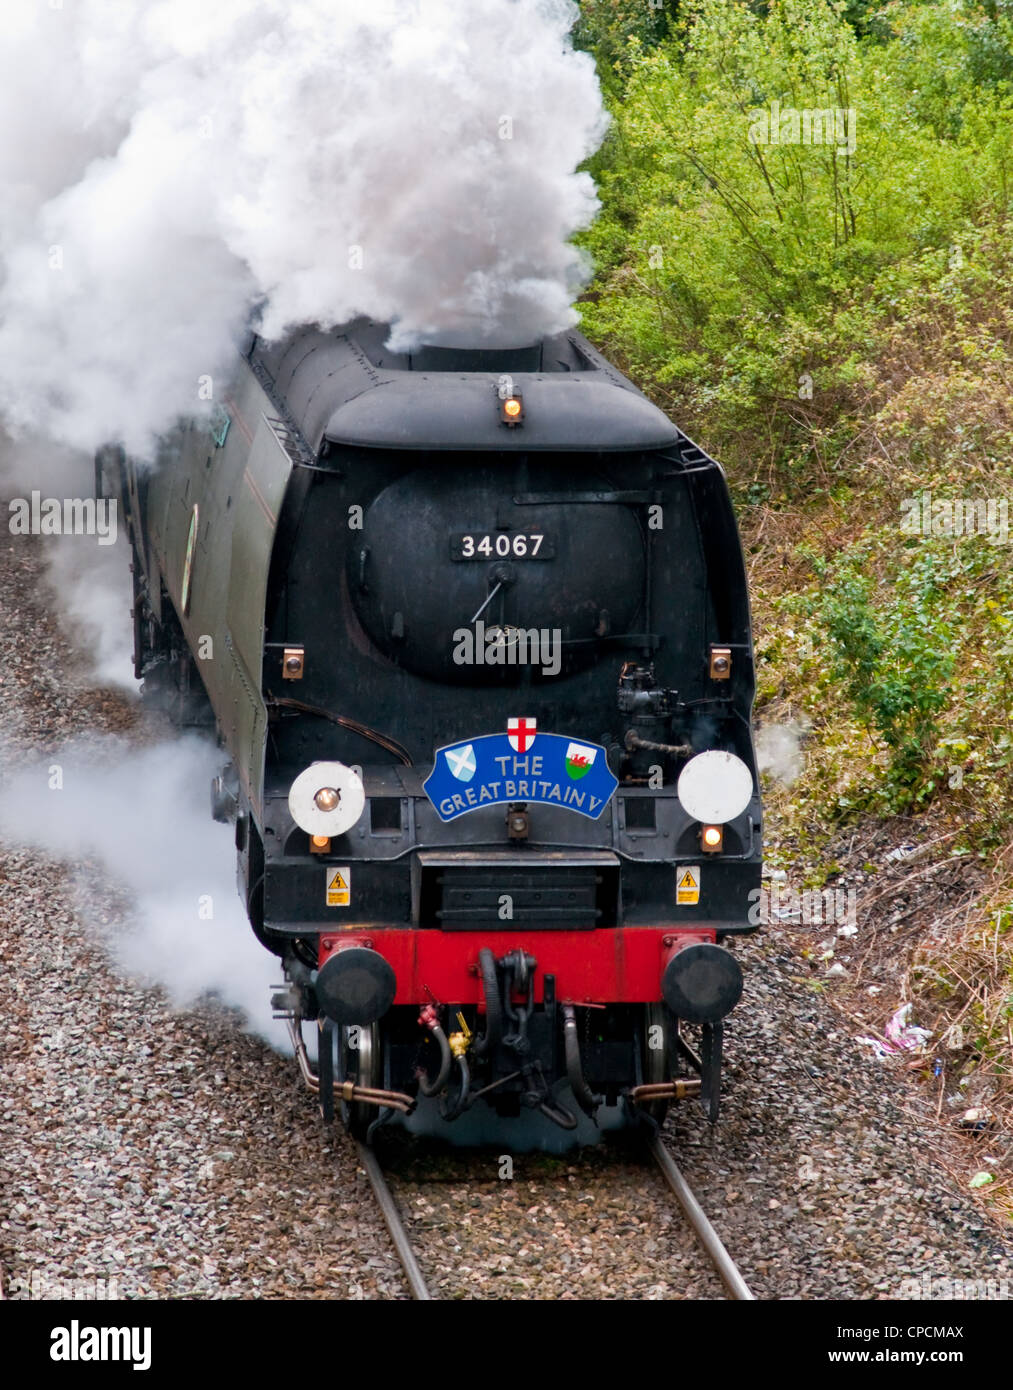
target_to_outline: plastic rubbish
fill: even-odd
[[[886,862],[898,862],[911,856],[915,851],[917,846],[909,843],[905,843],[887,853],[885,857]]]
[[[983,1171],[978,1171],[969,1181],[969,1187],[975,1189],[983,1187],[994,1182],[996,1176],[992,1173]]]
[[[965,1131],[980,1132],[995,1127],[996,1122],[990,1111],[984,1107],[977,1107],[966,1110],[959,1119],[954,1121],[955,1126]]]
[[[872,1047],[877,1057],[881,1058],[902,1053],[922,1050],[932,1035],[931,1031],[910,1023],[909,1018],[913,1006],[910,1002],[901,1006],[886,1024],[883,1038],[862,1036],[855,1039],[860,1043]]]

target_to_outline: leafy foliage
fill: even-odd
[[[580,15],[573,31],[573,40],[576,47],[592,51],[596,56],[603,85],[614,92],[620,90],[629,70],[631,55],[656,45],[671,36],[681,7],[679,0],[580,0]]]
[[[858,556],[851,556],[833,572],[823,564],[817,568],[825,583],[820,608],[826,630],[836,650],[836,675],[843,679],[854,708],[875,727],[891,750],[890,782],[896,803],[903,804],[920,780],[923,770],[939,739],[937,717],[947,704],[954,663],[952,630],[942,615],[941,588],[944,573],[940,555],[928,549],[915,557],[911,566],[898,576],[890,603],[877,611],[871,602],[872,579],[858,567]]]
[[[600,268],[584,321],[686,425],[726,459],[748,535],[753,515],[769,535],[792,518],[805,529],[805,544],[785,544],[780,570],[768,561],[769,539],[755,551],[754,586],[760,628],[789,616],[805,625],[816,658],[794,663],[773,631],[758,690],[802,707],[816,727],[836,725],[823,757],[848,757],[823,782],[838,813],[877,800],[897,810],[964,787],[948,784],[961,747],[973,781],[991,770],[982,834],[1013,832],[1013,807],[994,813],[1009,772],[1001,741],[1013,678],[1011,638],[994,639],[997,618],[1007,621],[1013,574],[1008,549],[983,536],[908,538],[900,525],[902,501],[921,488],[948,497],[999,495],[1013,480],[1013,223],[1013,85],[1007,78],[1013,2],[896,3],[858,10],[817,0],[772,0],[761,6],[726,0],[684,0],[670,37],[647,47],[639,35],[628,37],[626,90],[596,168],[605,210],[586,238]],[[970,570],[995,592],[994,613],[963,580]]]
[[[807,447],[814,414],[836,414],[842,396],[852,388],[869,338],[895,317],[896,305],[928,255],[937,274],[959,239],[982,216],[1005,216],[1013,183],[1013,97],[995,58],[995,81],[981,84],[983,33],[997,39],[1005,22],[939,5],[894,7],[890,44],[860,40],[838,9],[820,0],[771,0],[766,17],[729,0],[688,0],[679,42],[628,46],[630,75],[611,137],[594,164],[606,209],[585,239],[599,266],[599,292],[584,309],[587,328],[619,351],[662,400],[701,420],[734,461],[743,431],[761,429],[769,463],[781,468]],[[812,113],[833,112],[832,134]]]

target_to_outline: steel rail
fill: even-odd
[[[649,1150],[678,1201],[694,1232],[712,1261],[730,1296],[733,1300],[756,1301],[754,1296],[672,1157],[658,1136],[654,1136],[648,1143]]]
[[[387,1228],[405,1273],[413,1298],[418,1301],[433,1301],[429,1291],[412,1249],[407,1233],[397,1208],[393,1195],[374,1152],[363,1142],[357,1141],[358,1156],[370,1182]]]

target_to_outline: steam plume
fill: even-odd
[[[207,808],[207,782],[222,760],[211,745],[191,737],[139,749],[111,736],[71,744],[40,762],[21,767],[0,786],[0,841],[58,855],[72,865],[84,859],[98,860],[114,882],[130,890],[132,907],[126,931],[107,942],[122,967],[130,974],[164,985],[176,1005],[187,1006],[209,991],[244,1011],[252,1028],[276,1046],[285,1048],[284,1029],[270,1018],[270,985],[280,979],[280,966],[254,939],[235,889],[231,828],[211,822]],[[85,899],[78,908],[94,929],[94,906]]]
[[[392,324],[392,345],[404,349],[423,341],[494,346],[523,344],[576,322],[571,304],[588,271],[569,239],[598,209],[590,176],[574,172],[603,136],[605,121],[591,58],[570,48],[571,0],[144,0],[21,0],[5,7],[0,60],[0,419],[15,443],[0,440],[0,486],[87,497],[92,479],[89,451],[111,439],[144,456],[176,418],[198,409],[198,377],[227,372],[237,340],[252,321],[267,338],[307,321],[330,327],[362,312]],[[0,837],[73,856],[96,856],[135,892],[137,907],[125,957],[166,983],[180,1003],[210,988],[246,1008],[274,1038],[262,1011],[278,966],[255,943],[235,894],[228,831],[209,822],[205,802],[210,754],[190,742],[143,751],[112,741],[97,764],[68,750],[64,790],[51,790],[43,767],[18,771],[0,790]],[[85,550],[105,569],[120,555],[64,536],[51,550],[50,580],[76,626],[99,624],[99,675],[130,677],[127,650],[106,661],[119,622],[129,648],[129,590],[77,565]],[[215,918],[200,919],[196,901],[210,894]]]
[[[600,141],[605,121],[591,58],[569,46],[568,31],[578,10],[571,0],[353,0],[158,0],[135,7],[115,0],[65,0],[59,9],[37,0],[8,8],[0,64],[0,310],[0,412],[14,429],[33,428],[86,449],[113,437],[142,453],[177,414],[197,408],[199,376],[227,365],[234,341],[255,311],[266,337],[306,321],[332,326],[362,312],[393,323],[394,345],[403,348],[425,341],[519,344],[569,325],[586,268],[567,240],[598,207],[590,177],[573,171]]]
[[[765,724],[757,730],[755,743],[759,771],[767,773],[776,781],[790,787],[801,773],[803,766],[802,743],[808,731],[808,721],[803,719],[782,724]]]

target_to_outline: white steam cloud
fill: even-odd
[[[30,428],[87,449],[114,437],[141,454],[175,417],[197,408],[198,376],[225,368],[238,335],[254,314],[268,338],[304,321],[333,326],[361,312],[392,323],[394,347],[428,341],[517,346],[577,321],[571,303],[587,271],[568,239],[593,218],[597,203],[591,178],[574,170],[603,137],[605,121],[592,59],[571,49],[568,33],[578,8],[568,0],[168,0],[126,6],[119,0],[28,0],[5,9],[0,66],[0,412],[14,431]]]
[[[133,677],[132,595],[129,540],[117,514],[116,543],[99,545],[94,535],[68,533],[33,536],[33,543],[41,547],[45,566],[46,596],[72,646],[84,658],[92,678],[104,686],[117,686],[136,694],[139,684]],[[42,499],[72,499],[89,497],[93,490],[94,466],[92,456],[45,439],[25,436],[14,443],[0,431],[0,516],[10,525],[10,507],[16,498],[27,503],[35,490]]]
[[[568,36],[578,8],[571,0],[342,0],[17,0],[4,8],[0,63],[0,423],[0,487],[6,497],[89,497],[92,449],[112,439],[145,456],[176,418],[199,410],[199,377],[229,372],[237,341],[251,324],[269,338],[305,322],[330,327],[362,313],[392,324],[392,346],[403,350],[424,342],[514,347],[569,326],[589,268],[568,241],[598,210],[593,182],[576,168],[599,144],[606,122],[591,58],[573,51]],[[0,839],[97,861],[133,893],[133,924],[117,949],[127,968],[163,982],[180,1005],[211,989],[246,1011],[258,1031],[277,1044],[267,1002],[280,967],[254,939],[235,889],[231,831],[210,821],[206,799],[215,750],[189,740],[140,750],[119,740],[98,741],[11,773],[0,787]],[[41,538],[61,619],[102,680],[132,685],[129,575],[124,548],[66,535]],[[48,768],[63,764],[63,789],[50,789]]]
[[[767,774],[785,786],[791,786],[803,770],[803,756],[802,745],[810,727],[809,721],[803,719],[783,724],[765,724],[756,732],[755,747],[759,772]]]
[[[222,761],[212,744],[190,738],[139,748],[113,736],[70,744],[36,764],[22,767],[0,785],[0,840],[55,855],[72,865],[86,859],[99,861],[112,882],[130,890],[132,909],[126,929],[106,942],[123,969],[132,976],[164,985],[174,1003],[183,1008],[210,991],[244,1012],[251,1028],[281,1050],[287,1050],[285,1028],[271,1018],[270,987],[281,979],[281,964],[257,943],[235,890],[232,828],[211,821],[208,809],[208,782]],[[84,921],[94,926],[94,909],[85,894],[77,908]]]

